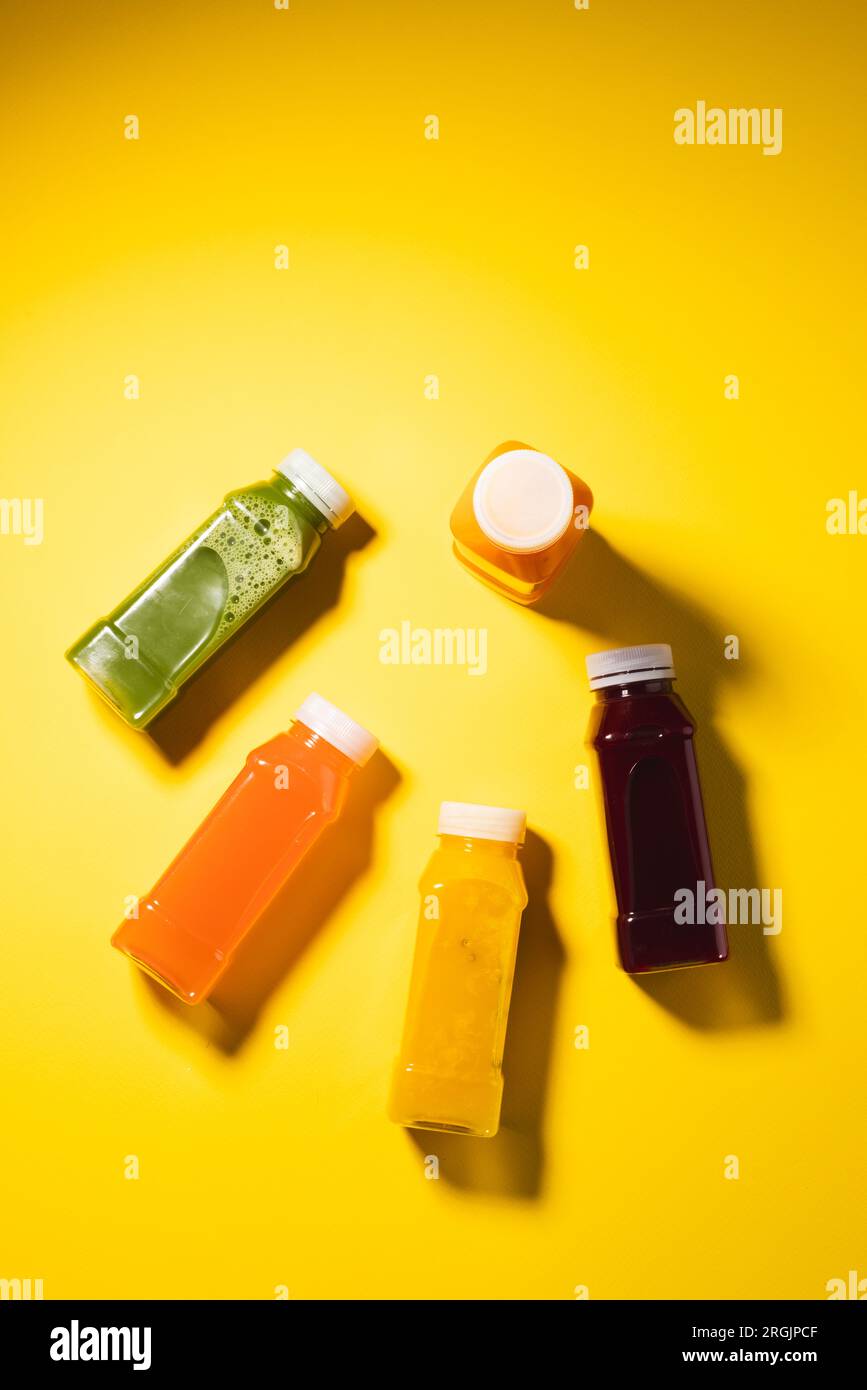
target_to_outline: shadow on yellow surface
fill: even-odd
[[[230,964],[210,999],[197,1006],[188,1006],[155,981],[137,971],[153,998],[164,1008],[230,1057],[242,1048],[269,996],[279,985],[356,880],[366,872],[372,862],[375,812],[400,784],[400,772],[380,749],[357,779],[340,820],[328,829],[310,854],[303,861],[237,949]]]
[[[376,536],[375,530],[355,512],[336,532],[325,534],[320,552],[314,556],[309,571],[288,582],[255,616],[190,679],[173,702],[146,730],[150,738],[169,763],[179,764],[193,751],[212,725],[242,694],[302,633],[339,602],[347,560],[352,552],[365,548]],[[229,645],[232,654],[226,659]]]
[[[529,830],[521,857],[528,891],[528,904],[522,919],[503,1065],[505,1081],[501,1128],[492,1140],[430,1131],[407,1130],[423,1155],[437,1155],[441,1179],[458,1187],[525,1199],[535,1198],[542,1189],[544,1173],[543,1124],[558,990],[565,952],[549,903],[553,859],[549,846],[536,832]]]
[[[723,683],[755,677],[753,655],[744,651],[736,661],[724,658],[724,630],[694,602],[655,580],[618,552],[600,535],[591,529],[561,584],[539,604],[537,612],[595,634],[611,647],[651,642],[668,642],[672,646],[679,691],[696,724],[696,747],[717,884],[724,888],[770,887],[760,875],[750,830],[749,791],[745,776],[713,723]],[[688,1025],[698,1028],[720,1028],[780,1022],[784,1013],[782,989],[761,925],[729,927],[730,957],[725,964],[636,977],[637,986]]]

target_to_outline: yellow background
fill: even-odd
[[[43,1277],[46,1296],[291,1297],[519,1298],[737,1296],[824,1298],[827,1280],[867,1269],[864,1235],[864,538],[827,535],[825,502],[866,484],[858,344],[863,320],[863,8],[851,3],[592,3],[581,13],[568,0],[361,4],[324,0],[73,5],[4,3],[3,496],[45,498],[44,544],[0,536],[4,601],[1,1277]],[[673,643],[681,693],[693,712],[717,874],[723,885],[783,888],[783,933],[733,928],[730,964],[639,985],[615,969],[607,857],[593,793],[573,787],[589,710],[583,655],[601,647],[646,640]],[[380,734],[386,755],[356,781],[352,809],[256,934],[212,1008],[183,1011],[107,946],[128,894],[146,891],[255,746],[282,727],[309,689],[321,691]],[[442,797],[526,806],[535,835],[506,1062],[505,1128],[494,1142],[412,1136],[386,1122],[383,1106],[404,1009],[422,871]],[[263,476],[296,443],[308,449],[351,488],[363,520],[330,537],[315,565],[193,685],[151,738],[128,731],[62,661],[66,646],[126,593],[233,488]],[[509,437],[533,442],[584,476],[595,491],[594,530],[545,612],[525,611],[484,589],[452,559],[447,516],[485,454]],[[783,149],[676,147],[672,113],[697,102],[784,108]],[[489,672],[381,665],[378,633],[400,623],[489,630]],[[573,269],[575,244],[590,246],[590,270]],[[140,140],[123,139],[125,115],[139,115]],[[726,635],[740,637],[740,661],[723,659]],[[726,374],[740,376],[740,400],[724,399]],[[278,243],[290,249],[289,271],[273,268]],[[130,373],[142,381],[138,402],[122,394]],[[724,1179],[726,1155],[740,1158],[740,1179]],[[440,117],[440,140],[423,138],[429,114]]]

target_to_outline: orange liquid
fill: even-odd
[[[511,553],[494,543],[480,527],[474,512],[473,497],[476,482],[485,467],[500,455],[513,450],[532,448],[512,440],[496,448],[487,458],[472,478],[454,508],[450,522],[456,557],[480,579],[494,589],[515,601],[527,605],[537,602],[557,579],[580,541],[584,527],[572,525],[552,544],[537,552],[521,554]],[[589,515],[593,502],[592,492],[582,480],[564,468],[572,486],[577,519],[584,514],[576,510],[584,507]]]
[[[244,768],[148,895],[138,902],[138,918],[125,920],[112,937],[113,944],[187,1003],[196,1004],[206,997],[230,962],[231,954],[324,829],[337,818],[344,803],[353,761],[298,721],[289,729],[250,754]]]

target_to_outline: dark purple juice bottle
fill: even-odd
[[[729,955],[725,926],[706,922],[703,906],[714,879],[693,741],[694,723],[673,687],[672,649],[665,643],[600,652],[586,658],[591,689],[597,693],[587,738],[598,754],[609,846],[618,907],[617,930],[621,965],[633,974],[722,961]]]

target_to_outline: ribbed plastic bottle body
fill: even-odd
[[[420,880],[421,904],[402,1044],[394,1074],[390,1106],[391,1119],[411,1127],[438,1129],[490,1137],[498,1130],[503,1086],[502,1061],[521,915],[528,898],[514,846],[483,840],[469,841],[445,835]]]
[[[352,761],[299,723],[251,754],[240,773],[147,896],[139,901],[137,917],[122,922],[112,942],[189,1004],[206,998],[229,963],[231,954],[326,827],[337,818],[344,804]]]
[[[592,713],[588,738],[598,754],[607,833],[618,910],[617,927],[620,960],[627,973],[639,973],[721,961],[728,956],[725,926],[689,919],[689,895],[696,905],[715,884],[695,751],[693,720],[668,681],[655,681],[602,691]]]
[[[203,523],[105,619],[100,619],[65,655],[131,726],[145,727],[174,697],[180,687],[292,577],[306,568],[317,549],[328,523],[307,498],[279,473],[271,479],[228,494],[222,506]]]

